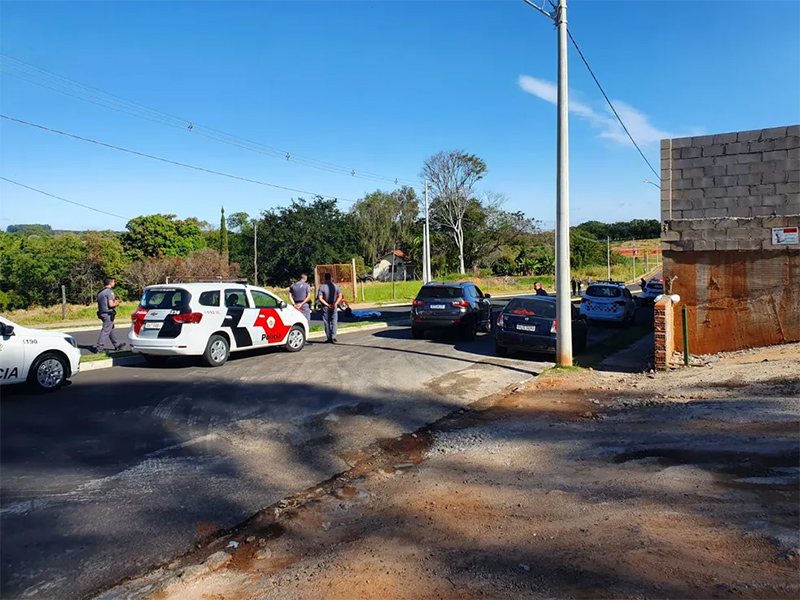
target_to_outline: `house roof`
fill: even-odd
[[[381,256],[381,259],[391,256],[393,254],[404,261],[409,261],[409,258],[403,251],[399,250],[394,250],[394,251],[386,253],[385,254]]]

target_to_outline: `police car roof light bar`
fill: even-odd
[[[166,277],[166,284],[177,283],[214,283],[221,282],[247,284],[248,280],[245,278],[215,276],[210,277],[206,276],[207,277],[176,277],[174,278]]]

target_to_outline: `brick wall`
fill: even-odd
[[[675,348],[674,341],[674,328],[673,330],[674,310],[673,303],[670,297],[665,295],[655,304],[654,311],[655,363],[655,368],[662,370],[668,368]]]
[[[800,244],[791,246],[773,244],[771,228],[800,226],[800,125],[661,141],[662,186],[661,190],[662,242],[665,278],[677,277],[673,289],[688,306],[690,348],[694,354],[800,340],[800,297],[796,289],[800,284]],[[676,345],[682,344],[682,329],[679,322],[673,324]]]

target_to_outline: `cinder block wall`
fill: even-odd
[[[688,306],[690,351],[699,354],[800,340],[800,246],[773,245],[771,228],[800,226],[800,125],[759,130],[666,140],[661,143],[661,195],[662,239],[665,279],[677,277],[672,288]],[[681,319],[676,318],[673,326],[676,347],[682,344]]]
[[[675,346],[674,347],[673,304],[670,296],[665,295],[655,304],[654,311],[654,328],[655,350],[655,368],[663,370],[669,368]]]

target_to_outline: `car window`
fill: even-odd
[[[623,291],[624,296],[627,298],[632,298],[632,295],[630,291],[626,288]]]
[[[143,308],[152,309],[166,309],[181,308],[186,306],[190,303],[191,295],[185,289],[175,288],[158,288],[154,289],[146,289],[140,303]]]
[[[260,291],[251,290],[251,294],[255,308],[278,308],[280,304],[279,300],[268,294]]]
[[[423,286],[418,294],[418,298],[436,299],[440,299],[458,298],[462,297],[462,292],[461,288],[444,286]]]
[[[210,291],[206,291],[201,293],[199,297],[199,304],[205,306],[211,306],[218,307],[220,304],[220,290],[212,290]]]
[[[537,299],[517,298],[511,301],[506,307],[503,312],[509,314],[523,316],[534,316],[551,319],[556,319],[556,307],[555,303]]]
[[[609,298],[622,296],[622,292],[620,288],[610,286],[592,285],[587,288],[586,293],[587,296],[596,297],[604,297]]]
[[[245,308],[249,307],[245,289],[225,289],[225,303],[226,307],[230,307]]]
[[[476,286],[474,286],[474,289],[478,298],[484,298],[484,295],[482,291]]]

